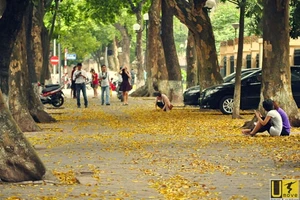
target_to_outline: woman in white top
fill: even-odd
[[[277,110],[274,109],[273,101],[270,99],[268,99],[263,102],[263,107],[267,112],[267,114],[265,118],[257,111],[255,111],[255,114],[258,120],[255,125],[254,129],[246,129],[242,130],[242,133],[246,135],[254,136],[259,132],[261,132],[268,131],[271,136],[280,136],[282,129],[283,125],[281,116],[280,115]]]
[[[168,111],[171,110],[173,106],[170,101],[166,95],[161,93],[162,92],[158,92],[157,95],[155,103],[155,106],[156,110],[158,106],[160,108],[164,111]]]

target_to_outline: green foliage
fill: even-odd
[[[186,70],[185,70],[181,68],[181,70],[182,80],[185,81],[187,77],[187,73]]]
[[[262,35],[262,19],[263,11],[262,0],[247,0],[246,12],[246,16],[249,20],[248,27],[249,34]],[[290,37],[295,39],[296,37],[297,39],[300,35],[300,1],[298,0],[291,0],[290,3],[290,27],[291,25],[290,33]],[[220,1],[225,2],[227,1],[233,3],[237,5],[239,1],[240,0],[222,0]]]
[[[232,39],[234,39],[235,35],[235,31],[231,23],[235,23],[239,22],[239,10],[235,7],[237,6],[230,3],[219,3],[215,9],[210,15],[214,33],[216,43],[216,47],[218,51],[219,50],[220,42],[225,41]]]
[[[110,45],[114,38],[117,38],[121,42],[121,36],[119,31],[114,27],[114,23],[119,23],[127,29],[129,35],[135,36],[135,33],[132,28],[133,24],[136,23],[136,17],[132,13],[136,12],[135,8],[141,9],[138,5],[142,2],[148,5],[150,1],[146,0],[108,0],[65,0],[60,3],[54,31],[53,38],[57,38],[61,44],[63,49],[67,48],[70,53],[76,53],[79,59],[83,59],[90,56],[94,52],[98,52],[105,47]],[[53,1],[45,16],[44,20],[47,28],[50,30],[53,15],[55,11],[54,3]],[[134,48],[135,44],[132,44],[133,57],[135,57],[134,52]],[[147,9],[145,5],[142,9]]]
[[[112,40],[116,35],[116,29],[111,25],[105,25],[97,23],[93,18],[87,17],[86,11],[86,2],[83,0],[64,0],[59,6],[58,14],[55,26],[54,37],[61,43],[62,49],[68,49],[69,53],[77,53],[77,58],[81,61],[90,56],[91,53],[98,50],[98,49],[102,49],[102,46],[107,46]],[[44,20],[47,28],[50,29],[53,11],[47,12]]]
[[[144,3],[143,10],[145,13],[148,7],[149,9],[150,1],[151,0],[87,0],[88,9],[89,17],[90,15],[93,19],[97,19],[101,21],[102,23],[111,24],[119,21],[118,18],[123,14],[125,9],[128,14],[132,15],[137,12],[139,8],[139,4]]]
[[[262,36],[262,29],[263,31],[262,22],[262,18],[263,8],[262,3],[259,2],[261,1],[255,1],[251,0],[253,1],[248,1],[245,14],[246,18],[250,19],[248,26],[249,26],[250,34],[252,34]]]
[[[291,9],[290,22],[291,28],[290,32],[290,36],[295,39],[296,37],[297,39],[300,35],[300,1],[292,1],[291,4]]]
[[[125,7],[126,3],[126,1],[112,0],[87,0],[87,7],[86,14],[92,18],[108,24],[110,23],[114,23],[116,21],[116,17],[120,15],[123,7]]]

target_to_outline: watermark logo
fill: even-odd
[[[294,179],[290,179],[288,180],[270,180],[271,182],[270,184],[271,188],[271,192],[270,199],[273,200],[299,200],[299,180]]]

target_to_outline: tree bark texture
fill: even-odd
[[[12,117],[8,108],[3,100],[2,92],[0,90],[0,128],[1,126],[0,133],[0,177],[1,181],[14,182],[41,180],[46,170],[43,164],[34,150],[21,131]]]
[[[262,79],[261,98],[261,102],[265,99],[269,98],[275,100],[288,114],[292,126],[300,126],[298,109],[292,95],[291,84],[291,73],[289,63],[289,0],[263,0],[263,43],[264,49],[263,56]]]
[[[43,16],[40,10],[41,5],[37,5],[39,6],[33,6],[32,29],[31,28],[32,40],[31,38],[32,44],[32,50],[30,51],[33,51],[32,58],[32,63],[34,67],[34,71],[30,72],[30,76],[34,78],[30,80],[34,83],[40,81],[41,74],[43,63],[44,58],[43,55],[42,33],[42,27],[43,27],[41,19],[43,19]],[[27,59],[30,60],[30,58]]]
[[[26,41],[27,60],[27,64],[28,70],[23,69],[28,72],[27,75],[27,81],[23,82],[22,89],[25,96],[24,100],[25,100],[28,107],[30,113],[35,122],[47,123],[57,121],[45,111],[44,112],[44,107],[40,100],[39,93],[37,86],[37,77],[41,77],[40,73],[38,73],[42,71],[42,66],[45,60],[43,56],[43,52],[44,50],[42,40],[42,30],[44,26],[43,21],[43,17],[44,15],[42,7],[45,6],[41,0],[37,6],[30,2],[29,10],[26,18],[25,32],[26,30],[26,37],[24,41]],[[48,45],[49,47],[49,40]],[[31,130],[34,131],[34,129]]]
[[[161,28],[162,32],[161,36],[163,44],[163,48],[166,62],[167,72],[168,70],[169,90],[169,98],[174,102],[182,102],[183,98],[182,93],[182,80],[181,69],[179,64],[178,57],[174,40],[173,29],[173,10],[169,8],[168,3],[167,5],[165,1],[162,1],[162,24]]]
[[[27,44],[26,33],[26,28],[28,25],[25,20],[28,16],[27,14],[24,18],[21,28],[18,35],[14,46],[10,64],[9,83],[9,107],[12,115],[16,122],[19,126],[21,130],[26,132],[33,131],[40,131],[41,129],[37,126],[35,122],[31,116],[28,109],[27,90],[29,90],[31,84],[30,79],[28,75],[27,56],[26,46]]]
[[[1,85],[4,89],[0,91],[0,153],[0,179],[3,181],[8,181],[13,182],[29,180],[37,180],[41,179],[45,172],[45,168],[37,155],[22,133],[19,127],[18,127],[5,103],[3,95],[2,91],[8,92],[8,76],[10,59],[15,41],[17,35],[20,29],[23,18],[29,1],[23,0],[12,0],[7,2],[7,7],[2,18],[0,20],[0,27],[2,31],[0,33],[0,51],[2,55],[0,59],[1,79]]]
[[[110,55],[112,56],[108,56],[108,62],[110,71],[111,70],[113,70],[116,66],[114,58],[114,55]]]
[[[158,55],[158,48],[159,42],[158,38],[160,34],[160,0],[153,0],[151,6],[149,10],[149,26],[148,37],[147,66],[147,78],[148,90],[151,96],[153,95],[154,91],[159,89],[158,83],[159,77]]]
[[[2,92],[6,95],[8,95],[8,73],[9,69],[10,57],[12,53],[12,49],[18,32],[22,23],[23,15],[29,2],[29,0],[11,0],[6,2],[6,8],[0,20],[0,54],[1,52],[0,61],[0,85]]]
[[[168,71],[166,64],[165,55],[162,41],[161,37],[161,33],[157,36],[157,40],[158,48],[156,53],[158,54],[158,61],[157,59],[158,65],[158,90],[168,95],[170,99],[171,101],[171,95],[176,96],[172,94],[173,90],[170,90]]]
[[[100,59],[103,55],[102,52],[103,52],[101,48],[100,48],[95,51],[91,53],[93,54],[91,54],[93,58],[96,62],[97,64],[97,69],[99,73],[100,71],[100,65],[102,64]]]
[[[144,79],[144,71],[143,62],[144,64],[143,55],[142,40],[143,32],[142,32],[144,28],[143,25],[143,23],[141,9],[139,9],[136,13],[137,23],[141,25],[141,30],[137,31],[136,32],[136,47],[135,52],[136,50],[136,58],[137,74],[136,79],[137,77],[137,86],[139,86],[143,85],[145,80]]]
[[[45,80],[49,79],[51,78],[50,73],[49,67],[49,63],[50,57],[49,59],[50,49],[50,39],[48,31],[44,24],[42,20],[43,20],[44,14],[45,14],[43,10],[44,6],[43,2],[44,1],[40,0],[40,5],[38,12],[40,12],[40,16],[42,17],[39,25],[40,25],[41,31],[42,50],[43,54],[42,67],[40,75],[40,77],[38,77],[39,82],[43,85],[45,84]]]
[[[194,86],[198,84],[199,86],[198,77],[197,62],[197,58],[195,46],[195,42],[194,37],[191,31],[188,31],[187,46],[186,50],[187,66],[187,70],[186,87],[188,88]]]
[[[122,52],[120,56],[122,59],[120,61],[120,66],[128,66],[129,68],[130,62],[130,41],[131,41],[127,28],[118,23],[117,22],[114,26],[120,31],[122,38]]]
[[[189,2],[185,0],[166,0],[166,1],[174,11],[174,13],[179,20],[186,25],[193,34],[195,39],[196,49],[197,55],[197,59],[199,63],[199,77],[201,90],[207,87],[218,84],[224,82],[221,75],[216,52],[215,41],[211,24],[209,16],[204,7],[206,0],[193,1],[193,3]]]
[[[114,49],[113,47],[114,55],[113,53],[114,57],[114,63],[113,70],[115,71],[119,71],[120,67],[120,65],[118,57],[118,47],[116,38],[115,37],[113,41],[113,45]]]
[[[233,108],[232,117],[234,119],[241,118],[240,113],[240,108],[241,88],[241,73],[243,56],[243,52],[244,34],[244,24],[245,12],[246,0],[242,0],[239,4],[240,12],[239,25],[239,29],[238,48],[237,58],[236,73],[235,79],[234,98],[234,104]],[[235,40],[236,42],[236,37]]]

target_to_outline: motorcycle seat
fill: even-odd
[[[54,85],[51,87],[47,87],[42,90],[42,93],[44,93],[59,89],[60,87],[60,85]]]
[[[60,87],[60,84],[49,84],[44,86],[46,87],[44,88],[55,87]]]

